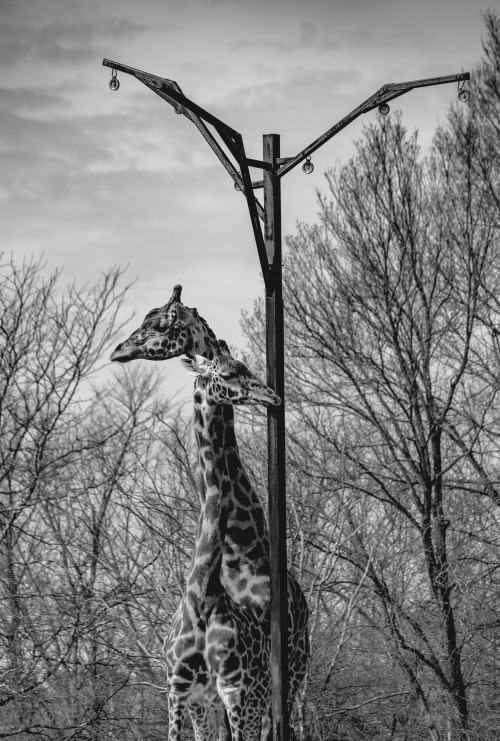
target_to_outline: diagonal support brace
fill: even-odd
[[[261,223],[264,218],[264,210],[261,204],[254,196],[249,166],[257,166],[268,167],[267,163],[246,158],[244,146],[241,134],[185,96],[177,82],[104,58],[102,64],[115,70],[129,74],[135,77],[172,106],[179,113],[184,115],[194,123],[233,179],[236,188],[245,195],[266,289],[269,289],[270,273],[270,266],[267,258]],[[212,125],[237,163],[240,171],[235,168],[233,164],[205,124],[205,122]]]

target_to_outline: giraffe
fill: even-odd
[[[203,432],[198,432],[198,445],[202,444],[209,459],[219,461],[219,486],[221,494],[221,512],[225,525],[225,536],[222,543],[223,558],[221,584],[234,603],[241,605],[260,619],[262,631],[269,637],[270,570],[269,565],[269,535],[263,507],[249,481],[240,458],[234,428],[233,414],[225,414],[228,407],[231,412],[233,405],[259,403],[241,395],[245,384],[251,382],[252,376],[244,364],[232,358],[226,344],[222,340],[214,343],[212,361],[197,357],[197,365],[191,360],[180,359],[183,364],[196,370],[205,380],[205,402],[210,411],[204,415]],[[291,712],[293,701],[305,674],[309,652],[309,641],[307,627],[308,610],[305,598],[296,579],[288,572],[288,619],[289,623],[288,642],[289,686],[288,703]],[[271,726],[270,688],[268,688],[266,711],[262,718],[262,740],[267,739]],[[189,322],[188,309],[177,307],[178,314]]]
[[[234,430],[233,405],[220,403],[217,422],[218,438],[215,445],[224,447],[227,466],[231,473],[232,496],[227,499],[229,509],[223,548],[222,585],[233,601],[248,608],[266,622],[265,630],[269,630],[270,584],[269,543],[269,532],[264,508],[249,480],[240,458]],[[288,571],[287,578],[289,690],[288,697],[289,712],[291,712],[294,699],[306,672],[309,655],[308,609],[305,597],[295,577]],[[212,341],[212,351],[215,366],[212,375],[220,382],[228,382],[232,375],[241,383],[238,373],[244,366],[231,357],[225,343]],[[187,327],[196,328],[197,316],[188,308],[178,304],[176,308],[177,314]],[[270,707],[264,728],[270,727]],[[217,362],[221,366],[224,358],[224,370],[217,372]]]
[[[281,401],[274,391],[263,384],[242,364],[232,358],[223,342],[214,345],[213,361],[201,357],[181,359],[183,363],[196,377],[194,396],[194,423],[203,496],[196,543],[182,607],[182,618],[177,621],[189,630],[174,630],[169,639],[166,653],[169,672],[169,687],[172,700],[172,718],[182,716],[174,706],[177,701],[186,706],[194,700],[198,709],[201,704],[210,717],[210,708],[216,706],[216,693],[222,700],[228,716],[232,741],[257,741],[261,735],[263,718],[268,715],[270,688],[269,633],[261,616],[253,610],[233,600],[222,584],[223,545],[232,511],[237,503],[234,496],[233,460],[226,455],[225,426],[220,424],[221,405],[244,404],[278,405]],[[197,672],[192,672],[193,654],[196,658]]]
[[[221,583],[234,602],[250,609],[264,621],[268,620],[269,594],[269,539],[267,522],[262,504],[250,484],[242,466],[239,466],[235,482],[235,494],[239,504],[229,513],[223,546],[223,557]],[[136,358],[164,360],[184,354],[193,360],[197,354],[208,359],[213,359],[216,338],[209,326],[196,310],[184,306],[180,300],[181,286],[176,285],[169,301],[163,307],[150,311],[139,328],[113,351],[111,359],[120,362],[127,362]],[[307,626],[308,616],[307,604],[301,588],[291,573],[287,574],[288,617],[289,709],[306,672],[309,652],[309,642]],[[234,434],[234,417],[232,404],[223,404],[217,410],[219,426],[224,429],[224,439],[228,449],[225,456],[240,461]],[[253,581],[241,578],[244,573],[251,574]],[[199,504],[203,507],[203,493]],[[263,726],[269,723],[269,716]]]

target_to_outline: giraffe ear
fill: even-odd
[[[200,355],[196,355],[194,359],[183,357],[180,358],[181,363],[187,370],[190,375],[197,376],[204,373],[207,369],[210,364],[210,361]]]
[[[182,304],[176,302],[175,307],[178,319],[184,322],[188,326],[195,324],[196,313],[195,315],[196,310],[190,309]]]
[[[180,357],[180,361],[183,366],[188,372],[191,375],[198,376],[199,372],[196,368],[196,364],[194,360],[190,358],[184,357]]]

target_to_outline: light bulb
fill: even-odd
[[[117,73],[115,69],[113,69],[112,72],[112,77],[109,83],[109,87],[112,91],[116,91],[120,88],[120,84],[117,78]]]
[[[314,170],[314,166],[312,162],[311,161],[310,157],[307,157],[305,162],[302,167],[302,171],[306,174],[311,174]]]
[[[384,116],[388,115],[389,111],[390,113],[390,108],[388,104],[387,103],[383,103],[378,107],[378,111],[379,115]]]

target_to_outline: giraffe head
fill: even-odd
[[[263,383],[241,362],[232,357],[225,342],[221,340],[215,343],[213,349],[213,358],[209,360],[198,355],[193,359],[181,358],[181,362],[188,371],[197,377],[196,387],[202,391],[205,401],[212,405],[228,404],[233,405],[252,405],[277,406],[281,403],[281,399],[273,390]]]
[[[200,317],[196,309],[189,309],[181,304],[180,297],[182,289],[181,285],[175,285],[170,300],[162,307],[151,310],[146,316],[140,327],[131,334],[129,338],[117,346],[111,356],[111,360],[124,363],[134,359],[165,360],[185,354],[192,358],[196,354],[212,357],[212,345],[216,337],[204,319]]]

